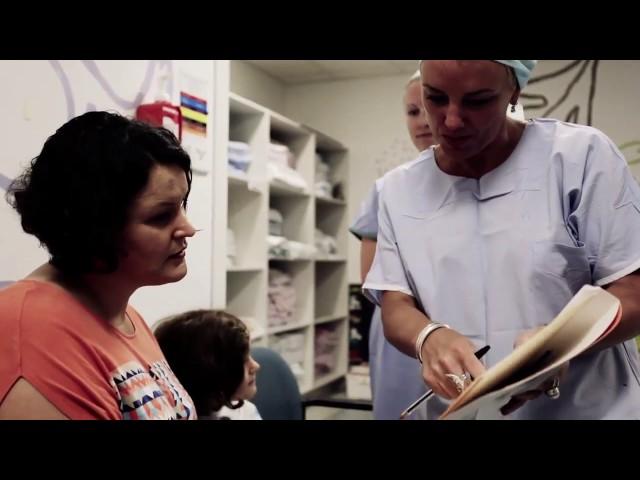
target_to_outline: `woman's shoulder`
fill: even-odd
[[[433,147],[421,152],[418,157],[413,160],[400,165],[389,171],[375,182],[379,194],[388,185],[393,185],[395,189],[400,185],[410,182],[420,181],[429,176],[432,171],[435,164],[433,151]]]
[[[62,341],[70,342],[72,337],[77,339],[81,336],[70,335],[71,332],[80,330],[85,331],[94,323],[86,321],[88,312],[81,302],[61,286],[48,281],[25,278],[0,291],[0,314],[5,328],[18,329],[21,333],[21,337],[35,339],[46,339],[48,344]]]
[[[586,141],[593,143],[603,142],[608,144],[612,143],[611,139],[602,131],[592,126],[573,123],[550,118],[534,118],[529,121],[529,127],[536,133],[550,136],[558,143],[562,145],[571,143],[577,140]]]
[[[528,157],[537,163],[536,171],[544,170],[553,172],[549,179],[554,178],[558,186],[567,192],[593,182],[594,178],[606,178],[616,172],[620,173],[628,168],[627,161],[615,143],[604,133],[596,128],[553,119],[542,118],[531,120],[529,126],[531,135],[527,137],[525,152],[538,154]],[[551,168],[555,165],[561,168]]]
[[[72,302],[73,304],[73,299],[60,287],[45,281],[26,278],[13,283],[6,287],[0,290],[0,309],[4,310],[18,308],[22,310],[34,308],[48,308],[61,303]]]

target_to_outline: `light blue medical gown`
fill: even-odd
[[[421,153],[418,159],[388,172],[380,191],[376,258],[364,285],[365,295],[378,302],[382,291],[399,291],[414,296],[418,306],[433,320],[447,324],[470,339],[478,347],[488,344],[491,348],[484,361],[490,367],[512,351],[517,334],[551,321],[584,284],[603,286],[640,268],[640,191],[622,155],[609,138],[596,129],[548,119],[529,120],[517,148],[502,165],[478,179],[451,176],[441,171],[434,160],[433,148]],[[633,339],[604,350],[580,356],[571,362],[568,375],[562,382],[560,399],[552,400],[543,395],[523,407],[508,418],[539,419],[640,419],[640,372],[637,349]],[[436,395],[426,403],[428,418],[438,418],[447,404]]]
[[[372,316],[369,337],[369,361],[370,375],[373,403],[373,415],[376,420],[397,420],[403,411],[427,390],[421,374],[421,366],[417,360],[402,353],[386,340],[383,331],[380,307],[376,305]],[[382,179],[378,179],[362,204],[358,214],[349,229],[358,239],[367,238],[376,240],[378,229],[378,193],[382,184]],[[412,418],[420,417],[422,412],[417,412]]]

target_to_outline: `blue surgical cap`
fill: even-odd
[[[534,68],[537,63],[537,60],[494,60],[497,62],[505,65],[514,69],[516,75],[520,90],[524,89],[528,82],[530,78],[532,72]]]
[[[534,68],[537,63],[537,60],[494,60],[494,61],[505,65],[514,69],[517,79],[520,90],[524,89],[528,82],[530,78],[532,72]],[[420,60],[419,64],[420,66],[423,60]]]

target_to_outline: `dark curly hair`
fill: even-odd
[[[192,175],[190,158],[171,131],[126,118],[116,113],[102,112],[89,112],[72,119],[57,130],[45,143],[41,152],[19,178],[14,180],[7,191],[6,199],[20,214],[22,227],[25,232],[36,236],[51,256],[50,263],[66,273],[77,274],[114,272],[118,267],[118,247],[134,198],[146,187],[152,167],[157,164],[179,166],[185,173],[190,191]]]
[[[250,340],[248,329],[237,317],[222,311],[206,310],[194,310],[180,314],[160,323],[154,332],[160,346],[173,372],[192,398],[199,416],[212,415],[224,406],[234,409],[241,407],[244,401],[232,402],[232,397],[244,380],[245,361],[249,354]]]

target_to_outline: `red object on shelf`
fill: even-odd
[[[163,100],[160,100],[150,104],[144,104],[137,107],[136,112],[136,119],[147,123],[154,126],[164,127],[171,131],[181,142],[182,138],[182,113],[180,107]]]

